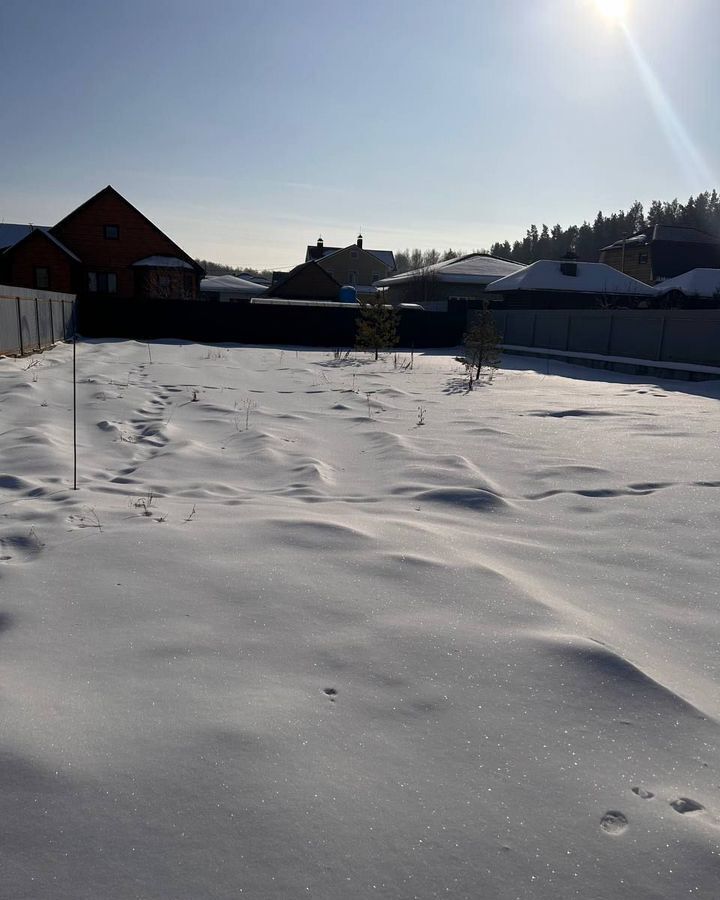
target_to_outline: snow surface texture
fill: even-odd
[[[719,897],[720,837],[718,642],[718,385],[656,385],[550,362],[508,358],[493,384],[466,394],[460,366],[447,355],[417,354],[413,371],[362,356],[337,361],[327,352],[164,343],[98,342],[78,345],[79,491],[71,491],[71,347],[60,346],[34,359],[0,360],[0,601],[2,897],[11,900],[189,900],[255,898],[632,898]]]

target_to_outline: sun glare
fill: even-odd
[[[595,0],[596,5],[601,13],[608,18],[621,22],[625,20],[628,10],[628,5],[627,0]]]

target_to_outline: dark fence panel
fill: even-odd
[[[519,344],[532,343],[534,339],[535,321],[535,315],[529,316],[523,314],[517,315],[510,311],[505,314],[504,329],[505,339],[508,343]]]
[[[535,335],[533,346],[543,346],[553,349],[567,349],[569,322],[568,315],[563,312],[547,311],[537,311],[535,325]],[[524,313],[529,317],[534,313]]]
[[[697,358],[701,359],[707,364],[720,364],[720,316],[705,317],[701,320],[690,314],[685,314],[666,319],[662,345],[662,360],[690,363],[697,362]]]
[[[608,351],[610,355],[647,359],[660,359],[659,355],[664,319],[662,315],[657,315],[654,311],[646,313],[640,317],[634,316],[625,316],[616,313],[612,314],[613,327],[612,338]]]
[[[494,313],[505,344],[520,347],[583,353],[642,360],[720,366],[720,309],[672,310],[506,310]]]
[[[78,309],[78,330],[87,337],[114,337],[144,340],[170,338],[204,342],[231,342],[255,344],[287,344],[307,346],[331,346],[346,347],[354,345],[359,312],[357,308],[270,305],[208,301],[131,301],[106,298],[99,300],[81,298]],[[461,340],[466,327],[466,313],[452,314],[428,313],[422,310],[405,309],[400,311],[399,338],[401,346],[428,347],[456,346]]]
[[[601,313],[574,314],[570,317],[568,333],[568,349],[585,352],[600,353],[607,353],[611,343],[611,325],[612,321],[610,317]]]

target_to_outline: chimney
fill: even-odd
[[[363,239],[362,234],[359,234],[357,238],[356,245],[357,243],[358,248],[362,249],[363,245]]]
[[[317,245],[316,245],[318,249],[322,250],[324,245],[323,242],[322,236],[319,236],[317,241]]]

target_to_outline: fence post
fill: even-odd
[[[39,307],[39,299],[35,296],[35,314],[36,322],[37,344],[37,348],[38,350],[42,349],[42,346],[40,330]]]
[[[536,333],[537,313],[535,310],[532,315],[532,322],[531,337],[530,346],[535,348],[536,344]]]
[[[571,324],[571,313],[569,312],[565,315],[567,315],[566,321],[565,340],[563,349],[568,351],[569,347],[569,339]]]
[[[24,355],[24,350],[22,328],[22,321],[20,303],[20,298],[16,296],[16,304],[18,324],[18,330],[19,342],[20,356]]]
[[[614,314],[610,309],[609,314],[609,324],[607,336],[606,355],[612,355],[611,353],[613,333],[614,321]]]
[[[663,311],[661,318],[661,324],[657,350],[655,359],[659,361],[663,359],[663,348],[665,333],[665,327],[667,316],[667,311]]]

